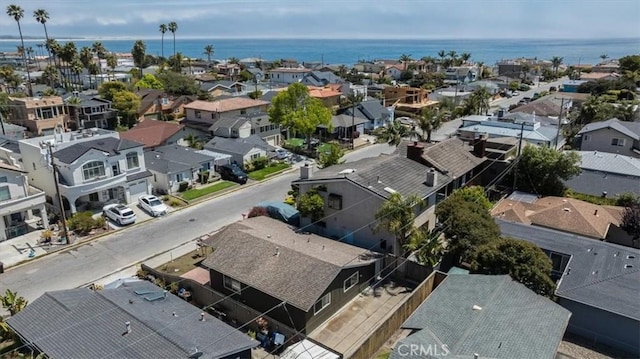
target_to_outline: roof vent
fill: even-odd
[[[567,212],[571,212],[571,209],[566,207],[563,207],[563,211]]]
[[[348,168],[349,169],[345,169],[339,172],[338,173],[338,174],[345,175],[350,174],[356,172],[356,169]]]
[[[472,310],[478,311],[482,310],[482,307],[481,307],[477,305],[473,305]]]
[[[398,191],[396,191],[393,189],[389,187],[385,187],[384,190],[385,191],[391,194],[393,194],[397,192]]]
[[[200,321],[203,321],[204,323],[205,319],[205,314],[206,313],[202,312],[200,314]]]
[[[276,247],[276,250],[274,255],[276,256],[280,256],[278,255],[280,254],[279,247]]]
[[[633,259],[636,257],[633,255],[627,255],[627,259]]]
[[[633,265],[629,264],[625,264],[624,268],[633,268]]]
[[[125,322],[126,330],[125,334],[127,334],[131,333],[132,329],[131,330],[131,325],[130,321],[126,321],[128,322]]]

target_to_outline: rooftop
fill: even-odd
[[[231,98],[227,98],[214,101],[205,101],[197,100],[185,105],[185,109],[190,109],[213,112],[226,112],[268,105],[269,102],[261,100],[256,100],[246,97],[233,97]]]
[[[581,160],[580,167],[583,169],[603,172],[608,173],[612,173],[629,176],[640,177],[640,159],[628,156],[613,153],[593,151],[574,151],[580,156]]]
[[[219,150],[237,154],[246,154],[254,148],[259,148],[268,151],[273,148],[265,141],[257,135],[252,135],[245,138],[235,138],[215,137],[205,144],[203,148],[214,151]]]
[[[613,118],[608,120],[599,122],[594,122],[584,126],[579,132],[578,134],[583,134],[602,129],[613,129],[621,133],[626,135],[635,140],[640,140],[640,122],[632,122],[622,121],[616,118]]]
[[[143,146],[143,144],[125,139],[120,139],[113,137],[105,137],[89,141],[80,142],[74,143],[69,146],[54,152],[53,156],[63,163],[71,164],[87,152],[91,150],[95,150],[103,152],[110,156],[119,155],[121,151],[138,147]]]
[[[166,174],[184,171],[188,171],[192,169],[199,169],[202,163],[215,160],[214,158],[188,147],[177,145],[169,145],[156,148],[150,151],[144,152],[146,167],[150,170]]]
[[[409,345],[413,344],[440,348],[445,343],[450,351],[447,357],[459,359],[473,358],[474,353],[479,354],[480,358],[528,359],[555,358],[556,352],[567,326],[571,313],[552,301],[536,294],[518,282],[511,279],[509,275],[469,275],[449,275],[403,324],[402,328],[416,330],[412,334],[398,342],[390,358],[435,358],[440,356],[433,355],[402,353],[401,344]]]
[[[214,359],[229,356],[257,346],[258,342],[251,339],[246,335],[206,313],[204,321],[199,320],[201,310],[170,293],[165,294],[162,289],[146,281],[126,283],[117,288],[95,291],[85,288],[48,292],[28,305],[23,311],[8,319],[7,323],[24,338],[52,358],[104,358],[110,356],[124,358],[186,358],[197,350],[203,353],[202,358]],[[130,323],[131,331],[127,333],[126,323]]]
[[[334,240],[312,234],[297,232],[294,227],[267,217],[261,216],[246,219],[240,222],[233,223],[211,237],[206,242],[215,249],[204,261],[203,265],[259,290],[305,311],[310,309],[343,268],[356,267],[369,264],[377,257],[375,253]]]
[[[172,136],[181,131],[185,126],[175,123],[150,119],[146,119],[127,131],[119,133],[121,138],[144,144],[144,148],[156,147],[161,145]]]

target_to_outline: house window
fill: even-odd
[[[243,115],[247,113],[246,109],[242,109],[241,111],[240,109],[240,114]]]
[[[92,202],[98,202],[99,200],[99,196],[97,192],[94,192],[89,194],[89,201]]]
[[[252,134],[250,135],[254,135],[256,132],[256,130],[252,128],[250,133]]]
[[[241,290],[241,283],[225,275],[223,277],[223,281],[224,287],[235,292],[239,293]]]
[[[110,200],[116,199],[118,196],[118,189],[116,188],[109,188],[108,191],[108,196]]]
[[[93,161],[88,163],[83,166],[83,176],[85,181],[90,180],[97,178],[101,176],[105,176],[105,170],[104,163],[100,161]]]
[[[342,196],[337,194],[329,194],[328,199],[328,207],[332,209],[336,209],[338,210],[342,209]]]
[[[583,136],[583,141],[590,141],[591,137],[591,136],[586,134],[584,135]]]
[[[127,166],[127,168],[130,169],[139,168],[139,160],[137,152],[130,152],[126,154]]]
[[[195,112],[195,118],[200,119],[201,117],[201,111],[197,110]]]
[[[0,183],[5,183],[9,180],[7,180],[7,176],[3,176],[1,177],[0,178]]]
[[[612,146],[623,147],[625,144],[625,139],[612,138],[611,144]]]
[[[343,286],[343,291],[346,292],[350,289],[354,287],[359,281],[359,272],[357,271],[354,273],[348,278],[344,281]]]
[[[251,156],[251,160],[254,160],[259,158],[262,156],[258,153],[256,154],[252,154]]]
[[[0,188],[0,201],[3,201],[11,199],[10,191],[8,186],[5,186]]]
[[[330,305],[331,301],[331,293],[327,293],[316,302],[314,306],[314,315],[317,314],[325,308]]]
[[[178,182],[182,182],[184,178],[182,173],[178,173],[177,175],[176,173],[176,181]]]
[[[162,98],[161,103],[163,105],[167,105],[168,103],[168,99],[166,98]]]

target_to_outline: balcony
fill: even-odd
[[[23,195],[4,201],[0,202],[0,213],[12,213],[19,212],[42,205],[44,204],[46,200],[44,192],[30,186],[28,190],[28,195]]]
[[[61,194],[67,197],[67,194],[73,194],[69,197],[77,197],[99,191],[108,189],[117,186],[124,186],[126,183],[127,171],[114,176],[101,176],[95,179],[72,185],[69,184],[61,178],[60,179]]]

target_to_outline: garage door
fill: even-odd
[[[130,197],[132,202],[136,202],[138,201],[138,197],[144,194],[148,194],[147,191],[147,181],[145,180],[129,183],[129,187]]]

